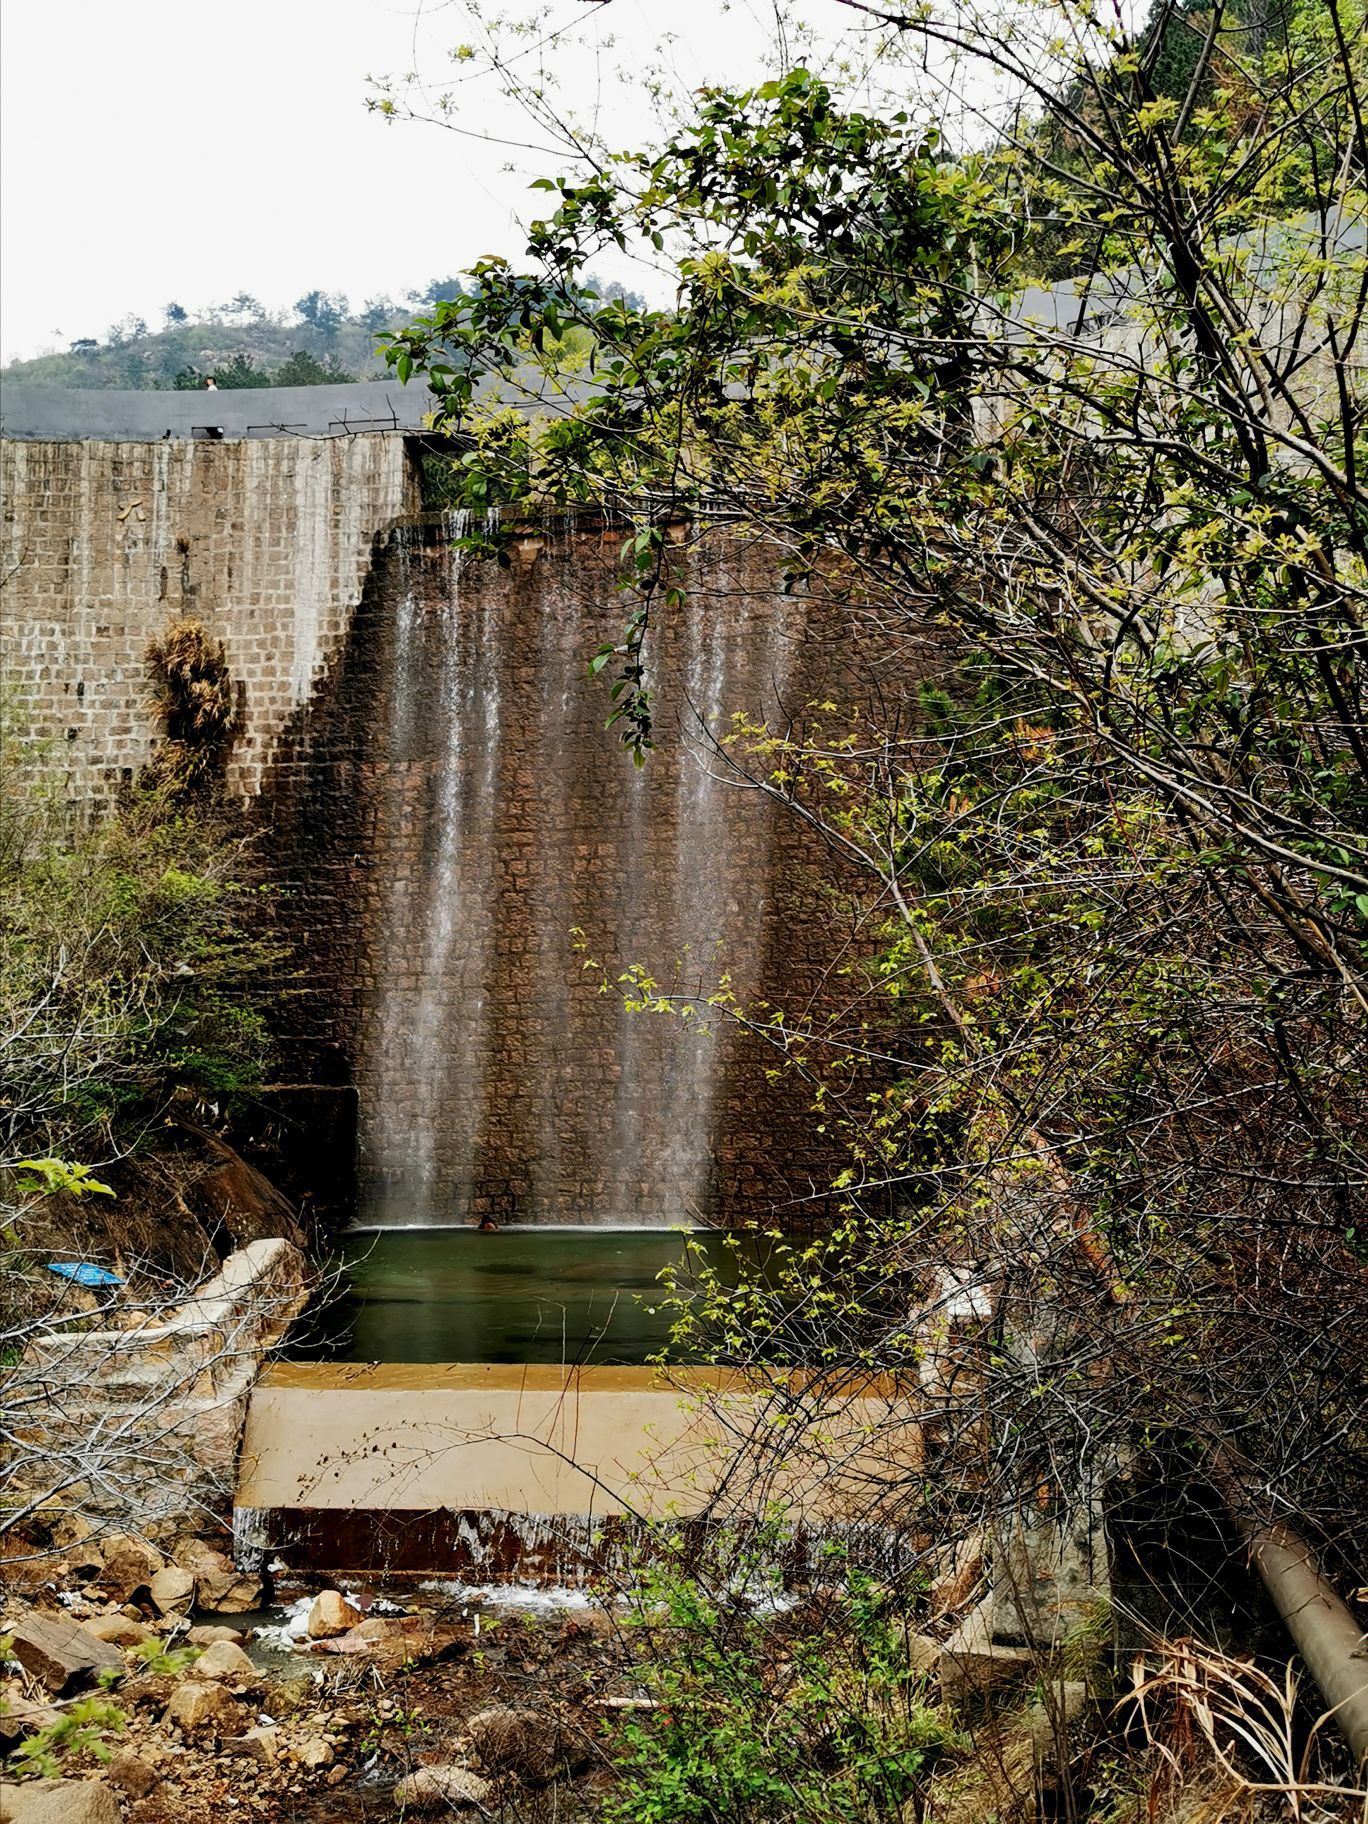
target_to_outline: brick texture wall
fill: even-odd
[[[146,646],[177,616],[192,615],[225,641],[230,667],[243,692],[246,732],[233,757],[231,787],[248,796],[258,791],[276,742],[343,639],[363,584],[376,531],[417,503],[402,437],[361,437],[323,441],[5,442],[0,445],[0,485],[4,515],[0,570],[0,646],[4,661],[7,718],[25,740],[31,765],[61,779],[72,802],[93,809],[148,759],[159,733],[147,677]]]
[[[460,553],[456,525],[415,518],[414,474],[400,437],[321,441],[4,444],[3,641],[11,710],[29,742],[29,765],[59,780],[73,804],[94,811],[150,756],[159,735],[145,649],[173,618],[190,613],[223,639],[246,717],[228,785],[258,807],[305,967],[305,991],[288,1002],[287,1082],[355,1085],[362,1213],[380,1221],[649,1221],[821,1213],[835,1149],[809,1113],[814,1083],[727,1013],[700,1008],[690,1020],[623,1010],[618,977],[638,964],[666,991],[703,998],[727,987],[746,1014],[859,1023],[859,961],[875,940],[830,852],[796,816],[751,787],[715,745],[737,714],[799,733],[814,720],[846,727],[877,694],[885,724],[926,668],[926,652],[816,593],[778,594],[771,559],[725,531],[683,541],[677,555],[686,603],[661,617],[651,648],[660,747],[636,772],[606,722],[607,683],[586,678],[587,658],[622,629],[616,569],[622,530],[587,517],[549,521],[515,544],[511,568]],[[300,1183],[337,1173],[308,1121],[300,1129]]]
[[[280,853],[297,857],[290,892],[313,968],[314,991],[298,1008],[304,1048],[353,1074],[359,1095],[362,1214],[380,1222],[529,1221],[653,1222],[822,1213],[835,1147],[810,1114],[813,1081],[726,1014],[700,1009],[691,1020],[624,1010],[617,978],[635,963],[665,990],[707,997],[726,983],[748,1013],[857,1023],[863,1004],[857,963],[875,940],[826,847],[793,813],[751,788],[708,737],[727,734],[736,713],[799,733],[815,719],[845,729],[874,692],[906,695],[921,665],[848,610],[805,594],[779,595],[770,557],[719,531],[679,551],[686,605],[662,616],[651,651],[660,746],[638,772],[605,724],[608,682],[586,679],[587,658],[620,632],[624,608],[615,587],[621,530],[582,520],[545,524],[515,548],[512,568],[459,554],[449,525],[403,528],[379,554],[350,640],[285,746],[272,784]]]

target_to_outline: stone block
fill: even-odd
[[[8,1628],[14,1640],[13,1656],[54,1695],[63,1695],[95,1683],[101,1671],[123,1676],[127,1666],[118,1648],[100,1639],[65,1616],[32,1611],[18,1617]]]

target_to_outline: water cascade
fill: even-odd
[[[820,992],[830,961],[812,907],[832,866],[790,816],[743,780],[717,745],[738,713],[782,731],[833,667],[812,603],[801,594],[776,599],[766,561],[717,534],[679,552],[686,604],[660,619],[651,652],[659,747],[639,772],[606,724],[607,688],[587,678],[587,659],[619,630],[626,611],[615,583],[621,531],[596,521],[549,524],[513,541],[507,567],[463,549],[468,519],[401,526],[380,551],[344,667],[314,714],[313,744],[336,795],[305,815],[331,832],[329,902],[312,915],[332,966],[355,985],[346,1040],[359,1099],[361,1220],[380,1226],[443,1226],[478,1221],[669,1227],[700,1217],[735,1219],[812,1188],[805,1087],[770,1076],[771,1057],[726,1015],[697,1004],[689,1019],[624,1009],[620,977],[637,964],[666,992],[704,1002],[725,981],[740,1000],[800,1010]]]

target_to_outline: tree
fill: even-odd
[[[106,333],[106,339],[111,346],[116,348],[124,346],[128,342],[146,336],[148,327],[145,320],[133,312],[109,327]]]
[[[347,300],[343,294],[329,294],[316,289],[308,292],[296,301],[295,308],[303,322],[313,329],[327,342],[333,341],[347,311]]]
[[[425,289],[410,291],[407,296],[410,303],[423,305],[434,305],[445,302],[454,302],[464,295],[464,283],[460,277],[452,276],[444,279],[433,279]]]
[[[188,321],[188,312],[177,302],[173,301],[165,305],[163,313],[167,326],[178,326]]]
[[[382,294],[366,300],[359,315],[359,321],[365,329],[373,334],[386,328],[396,314],[396,308],[391,299]]]
[[[329,383],[342,384],[355,382],[357,376],[343,368],[334,356],[328,355],[321,360],[306,351],[297,350],[273,372],[271,384],[281,386],[299,386]]]
[[[244,319],[250,322],[259,322],[265,319],[266,311],[260,302],[250,294],[240,292],[221,307],[221,315]]]
[[[1207,1468],[1231,1439],[1257,1463],[1262,1515],[1306,1518],[1347,1569],[1368,1482],[1368,1385],[1354,1337],[1368,1327],[1363,1083],[1368,850],[1364,611],[1368,603],[1367,411],[1358,346],[1368,289],[1363,241],[1365,22],[1360,0],[1289,6],[1285,28],[1249,34],[1240,15],[1214,10],[1185,83],[1157,90],[1151,56],[1188,17],[1162,4],[1143,43],[1068,0],[1014,20],[858,7],[976,115],[996,85],[1016,99],[1015,125],[977,151],[950,146],[919,107],[861,112],[801,68],[749,91],[705,91],[658,151],[594,156],[591,171],[542,181],[552,208],[531,230],[529,269],[482,260],[460,305],[442,303],[388,346],[400,376],[422,371],[443,401],[442,424],[475,440],[456,470],[465,505],[595,500],[626,517],[627,625],[590,667],[615,681],[612,715],[637,759],[651,747],[647,643],[687,588],[663,524],[706,525],[712,500],[771,550],[782,587],[819,589],[900,642],[940,628],[953,654],[938,688],[871,728],[826,715],[802,739],[743,725],[720,745],[715,763],[816,825],[863,875],[887,934],[865,992],[882,998],[900,1062],[880,1100],[846,1094],[852,1055],[776,1011],[711,1003],[813,1073],[824,1118],[845,1136],[847,1217],[830,1237],[780,1253],[767,1281],[681,1305],[681,1323],[721,1323],[729,1357],[920,1374],[928,1337],[907,1313],[966,1308],[974,1400],[927,1416],[942,1445],[932,1474],[878,1494],[945,1527],[1037,1497],[1061,1511],[1099,1474]],[[667,311],[599,299],[584,278],[604,249],[672,259],[679,302]],[[592,388],[561,390],[555,353],[570,326],[593,337]],[[1033,292],[1039,223],[1073,280]],[[487,376],[539,403],[535,416],[479,404],[476,387]],[[634,977],[633,1004],[660,1009],[671,999]]]
[[[215,365],[213,372],[216,384],[222,390],[239,390],[264,387],[272,384],[271,375],[265,370],[257,367],[252,355],[239,353]]]

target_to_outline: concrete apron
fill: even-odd
[[[790,1558],[798,1575],[818,1540],[838,1538],[888,1570],[901,1555],[896,1536],[870,1502],[898,1468],[911,1478],[922,1465],[922,1442],[909,1395],[890,1383],[871,1381],[820,1406],[793,1400],[794,1377],[743,1377],[728,1371],[397,1364],[281,1364],[264,1373],[253,1390],[246,1424],[234,1513],[235,1555],[246,1566],[282,1553],[292,1569],[445,1574],[481,1580],[498,1576],[571,1583],[612,1570],[653,1522],[671,1521],[671,1531],[753,1521],[777,1502],[796,1530]]]

